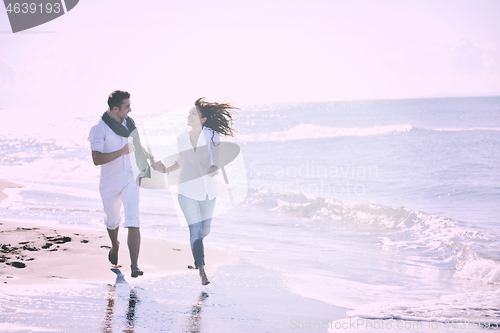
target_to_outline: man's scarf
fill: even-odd
[[[150,167],[147,156],[142,146],[138,132],[135,123],[131,117],[126,117],[126,122],[127,128],[120,123],[109,115],[107,111],[102,116],[102,120],[109,126],[114,133],[122,137],[127,137],[131,136],[133,140],[133,144],[135,148],[135,152],[136,164],[139,169],[142,173],[139,176],[137,181],[139,186],[142,178],[151,178],[151,172]]]

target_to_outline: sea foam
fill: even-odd
[[[311,124],[301,124],[284,131],[280,131],[269,133],[254,135],[242,135],[238,137],[243,141],[285,141],[311,139],[341,137],[370,136],[384,135],[392,133],[407,132],[411,130],[412,126],[408,124],[402,124],[382,126],[377,126],[362,128],[352,127],[354,128],[338,128],[322,126]]]

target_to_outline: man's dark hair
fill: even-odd
[[[120,109],[124,99],[126,99],[130,98],[130,94],[128,92],[119,90],[115,90],[109,95],[108,102],[107,102],[110,109],[111,111],[115,105],[117,107]]]

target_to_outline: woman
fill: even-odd
[[[209,103],[203,97],[196,101],[187,118],[187,124],[191,129],[180,135],[177,139],[179,154],[177,161],[171,166],[167,168],[162,163],[162,171],[167,174],[181,168],[178,187],[179,192],[178,197],[180,206],[189,226],[191,247],[196,267],[199,271],[202,285],[210,284],[204,269],[205,265],[203,240],[210,232],[211,221],[217,196],[226,189],[223,184],[217,176],[218,170],[220,135],[234,137],[234,132],[232,128],[233,114],[238,109],[227,103]]]

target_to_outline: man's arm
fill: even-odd
[[[128,143],[121,149],[114,152],[108,153],[102,153],[98,151],[92,150],[92,156],[93,162],[96,166],[108,163],[124,155],[126,155],[135,151],[133,144],[129,143]]]
[[[146,155],[147,159],[149,159],[151,163],[152,164],[156,162],[153,155],[150,153],[149,152],[145,147],[142,147]]]

